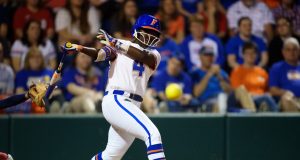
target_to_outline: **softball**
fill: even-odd
[[[178,100],[182,95],[182,88],[179,84],[173,83],[170,84],[166,87],[165,92],[167,99],[172,100]]]

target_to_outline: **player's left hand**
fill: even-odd
[[[75,54],[79,51],[81,51],[79,50],[83,47],[81,45],[75,44],[68,42],[67,42],[62,46],[61,47],[64,52],[67,52],[67,54]]]
[[[101,29],[100,29],[98,33],[97,38],[100,42],[101,43],[108,46],[115,47],[115,45],[117,41],[114,37],[110,36],[107,32]]]
[[[43,97],[45,96],[48,86],[49,85],[41,82],[39,82],[39,83],[31,85],[29,90],[27,94],[28,94],[28,97],[30,97],[32,101],[33,102],[37,105],[43,107],[45,106],[45,101],[44,103]]]

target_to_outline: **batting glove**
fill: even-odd
[[[115,47],[115,45],[117,41],[117,39],[111,36],[105,31],[101,29],[100,29],[98,33],[97,38],[100,42],[101,43],[108,46]]]
[[[75,54],[81,50],[83,46],[75,44],[69,43],[71,42],[66,42],[62,47],[61,45],[62,50],[66,52],[68,53],[66,54]]]

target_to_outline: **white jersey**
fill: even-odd
[[[130,58],[125,54],[127,53],[122,53],[121,51],[117,51],[117,57],[114,61],[110,62],[110,68],[108,76],[108,82],[106,88],[107,91],[112,90],[122,90],[131,93],[137,94],[141,96],[145,94],[147,87],[148,81],[150,77],[154,72],[155,70],[152,69],[148,66],[144,64],[138,62]],[[156,57],[156,61],[157,61],[156,67],[160,64],[161,57],[158,51],[154,49],[145,49],[147,50]],[[123,40],[118,40],[125,44],[129,44],[134,47],[143,50],[143,48],[138,45],[138,44]]]

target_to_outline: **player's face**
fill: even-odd
[[[239,27],[239,30],[242,35],[249,36],[251,35],[252,25],[251,21],[247,19],[246,19],[242,21]]]
[[[190,28],[191,34],[194,36],[192,37],[201,38],[203,36],[204,30],[203,24],[202,24],[199,22],[193,22],[190,24]]]
[[[295,62],[295,61],[297,62],[299,58],[299,47],[295,46],[297,45],[291,44],[286,44],[284,47],[282,52],[285,60],[289,62]]]
[[[246,49],[244,52],[243,56],[244,60],[244,63],[247,63],[249,65],[255,65],[256,57],[257,59],[257,54],[255,49]]]
[[[160,38],[159,40],[160,35],[159,33],[150,29],[140,29],[137,34],[137,37],[141,42],[147,46],[157,46],[155,45],[159,42]]]
[[[279,35],[281,36],[285,36],[289,35],[291,31],[290,28],[290,23],[285,19],[279,19],[277,22],[277,28],[276,28]]]
[[[38,23],[34,22],[32,22],[29,26],[28,31],[27,29],[27,33],[29,41],[37,41],[40,34],[40,27]]]
[[[77,57],[76,58],[76,67],[78,67],[82,70],[88,70],[90,67],[92,63],[92,59],[88,56],[82,53],[78,53]]]

